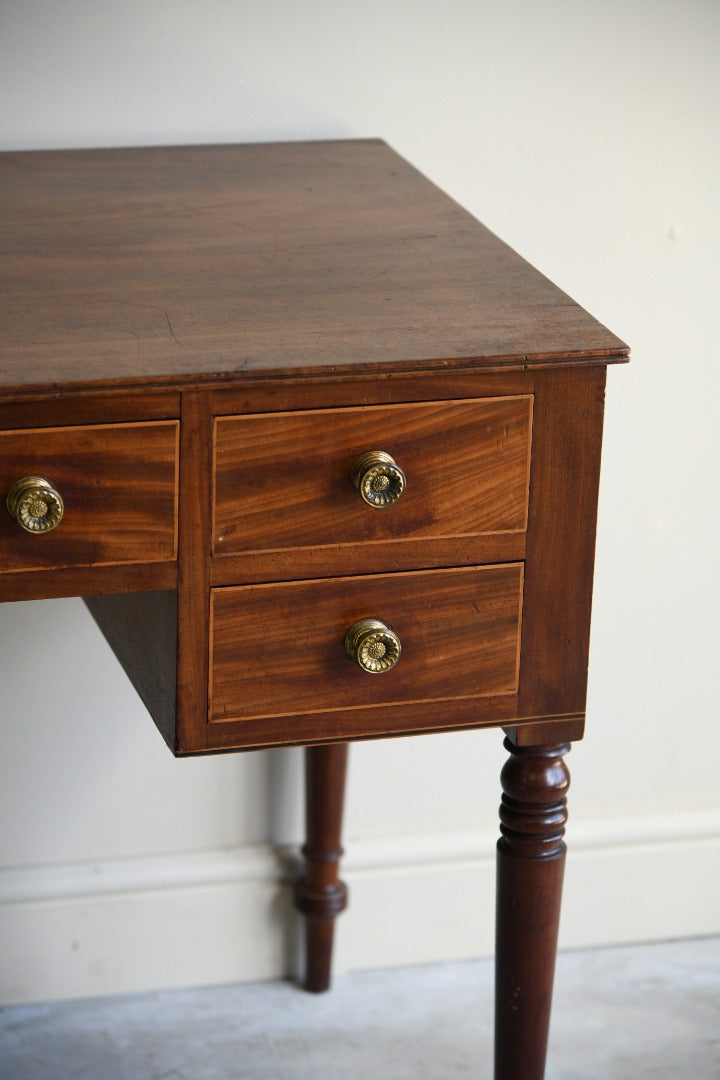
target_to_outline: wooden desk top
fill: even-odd
[[[519,369],[542,363],[624,360],[628,347],[378,139],[314,143],[7,153],[0,155],[3,224],[0,248],[0,395],[94,388],[185,387],[243,375],[316,374],[446,368]]]

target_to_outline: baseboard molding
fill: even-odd
[[[290,882],[298,864],[293,852],[256,847],[90,864],[0,870],[0,1002],[6,1004],[284,977],[297,971],[298,925],[291,906]],[[349,841],[342,872],[351,892],[351,906],[338,922],[335,971],[339,972],[412,963],[426,963],[490,955],[493,949],[495,832],[454,831]],[[720,807],[700,810],[571,823],[560,947],[573,948],[720,933]]]

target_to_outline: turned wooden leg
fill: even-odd
[[[347,905],[347,889],[339,879],[339,861],[342,854],[341,831],[348,747],[346,743],[306,747],[305,755],[306,842],[302,852],[305,858],[304,876],[297,884],[295,890],[295,906],[305,916],[306,938],[306,971],[305,988],[313,993],[328,990],[330,983],[334,919]]]
[[[545,1068],[565,854],[566,795],[570,777],[562,756],[571,748],[567,745],[519,748],[506,738],[505,745],[511,755],[502,771],[501,838],[498,844],[497,869],[495,1043],[495,1080],[542,1080]]]

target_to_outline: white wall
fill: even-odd
[[[715,333],[719,242],[720,6],[713,0],[444,1],[198,0],[8,0],[0,6],[0,147],[7,149],[381,135],[632,345],[633,364],[610,372],[593,626],[588,734],[568,759],[573,775],[563,942],[572,945],[720,931],[720,719],[716,693],[718,472]],[[78,600],[0,607],[3,754],[0,760],[0,995],[12,1001],[280,975],[292,964],[294,927],[277,847],[300,836],[299,754],[290,751],[179,762],[171,758]],[[467,733],[356,746],[352,752],[346,836],[352,907],[338,924],[338,969],[488,953],[492,948],[493,862],[501,741],[499,733]]]

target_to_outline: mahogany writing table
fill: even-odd
[[[627,359],[627,347],[379,140],[290,144],[10,153],[0,155],[5,228],[0,266],[0,600],[82,595],[172,751],[180,755],[302,744],[306,749],[307,844],[295,901],[307,920],[307,988],[328,987],[334,918],[347,900],[338,872],[345,763],[350,740],[502,726],[510,756],[503,772],[497,915],[496,1073],[507,1080],[543,1075],[561,890],[567,773],[562,754],[583,734],[595,524],[606,366]]]

